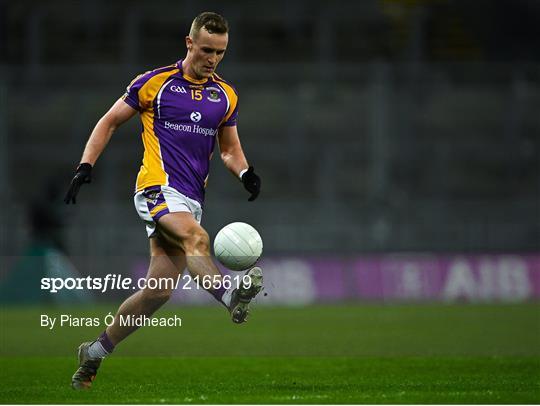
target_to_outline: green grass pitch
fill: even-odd
[[[62,327],[51,330],[39,326],[39,315],[71,314],[78,317],[102,317],[115,309],[115,305],[89,308],[2,308],[0,315],[0,403],[179,403],[186,404],[221,403],[540,403],[540,308],[537,303],[508,305],[454,305],[434,304],[412,305],[361,305],[255,308],[249,323],[239,326],[231,324],[224,310],[218,307],[166,307],[155,316],[177,315],[182,318],[182,327],[148,327],[141,329],[119,346],[113,355],[105,360],[91,391],[77,392],[70,388],[70,378],[76,368],[75,349],[81,341],[92,339],[102,331],[102,327]]]

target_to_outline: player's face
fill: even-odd
[[[188,37],[186,39],[188,50],[188,55],[191,59],[191,66],[192,74],[198,79],[208,78],[213,74],[217,66],[223,57],[228,43],[228,34],[211,34],[203,28],[199,32],[194,38]]]

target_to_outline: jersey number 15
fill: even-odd
[[[198,89],[193,89],[192,88],[191,93],[192,100],[198,101],[202,100],[202,91]]]

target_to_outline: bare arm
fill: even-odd
[[[135,115],[137,111],[124,102],[122,99],[118,99],[110,109],[98,122],[92,132],[85,147],[80,163],[88,163],[93,166],[107,145],[114,131],[122,124]]]
[[[237,127],[235,126],[224,126],[219,129],[218,138],[222,161],[226,167],[230,171],[238,178],[242,170],[248,169],[248,164],[242,149],[238,134]]]

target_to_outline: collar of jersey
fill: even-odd
[[[209,78],[198,80],[194,78],[191,77],[183,72],[182,63],[183,60],[179,60],[177,63],[177,67],[179,71],[177,75],[194,84],[203,84],[208,82]]]

